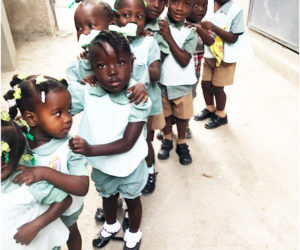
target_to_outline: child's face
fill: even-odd
[[[173,22],[177,23],[185,20],[186,18],[191,12],[194,6],[194,1],[196,0],[169,0],[168,9],[168,16]]]
[[[147,17],[152,20],[159,18],[164,9],[167,4],[166,0],[146,0],[147,4],[148,5],[146,10],[147,14]]]
[[[47,137],[60,139],[65,137],[71,129],[72,123],[72,116],[70,112],[71,106],[71,98],[70,93],[66,90],[61,90],[59,91],[51,91],[47,93],[46,98],[46,102],[38,105],[35,111],[34,125],[32,127],[43,137]]]
[[[196,0],[195,3],[194,7],[190,15],[187,17],[188,21],[196,23],[199,23],[203,18],[206,13],[207,9],[207,0]]]
[[[120,15],[120,16],[116,21],[118,25],[122,27],[129,23],[136,23],[138,27],[137,31],[137,35],[141,34],[143,31],[145,26],[146,12],[145,7],[141,0],[123,0],[123,2],[118,4],[116,7]]]
[[[112,46],[106,42],[102,43],[103,48],[98,47],[94,47],[93,52],[92,67],[100,86],[109,92],[114,93],[118,93],[127,87],[129,82],[132,69],[133,61],[131,56],[127,53],[123,51],[119,51],[118,56],[115,52]]]
[[[92,29],[97,30],[107,30],[110,22],[111,21],[106,18],[105,10],[104,12],[102,5],[84,4],[86,5],[80,4],[76,10],[74,17],[75,25],[77,32],[77,38],[78,40],[81,34],[89,35]]]
[[[1,181],[3,181],[7,179],[10,175],[14,168],[12,165],[13,164],[8,163],[6,164],[2,158],[1,161]]]

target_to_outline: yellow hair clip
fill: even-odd
[[[21,99],[21,88],[16,86],[14,88],[15,92],[13,94],[14,99]]]
[[[27,74],[21,73],[17,75],[17,78],[21,80],[24,80],[28,77]]]
[[[8,122],[11,120],[9,113],[6,111],[1,111],[1,120]]]
[[[43,75],[40,75],[36,77],[36,84],[41,84],[43,82],[47,81],[46,77],[45,79]]]

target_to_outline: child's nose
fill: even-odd
[[[109,67],[108,74],[109,76],[114,75],[118,73],[117,71],[117,67],[116,69],[115,65],[110,65]]]

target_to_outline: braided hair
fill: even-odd
[[[40,103],[42,102],[41,97],[41,93],[44,92],[45,97],[49,91],[56,91],[67,90],[67,85],[68,87],[67,80],[63,79],[59,81],[54,78],[47,76],[43,76],[43,81],[39,83],[37,80],[39,76],[35,75],[31,75],[22,79],[19,78],[19,75],[14,75],[9,85],[14,89],[8,91],[3,97],[6,100],[16,99],[16,104],[9,108],[9,115],[13,120],[16,116],[19,109],[22,115],[26,111],[35,111],[36,104]],[[19,97],[17,99],[15,96],[17,89],[21,92]]]
[[[1,141],[5,142],[9,145],[10,151],[5,153],[9,154],[9,162],[15,169],[25,149],[25,138],[20,128],[12,119],[8,121],[5,121],[1,119]],[[2,153],[1,158],[1,163],[3,164],[5,156],[3,151]]]
[[[93,51],[95,47],[98,47],[103,48],[103,43],[106,42],[111,45],[111,46],[114,50],[117,56],[122,51],[129,54],[127,55],[129,56],[133,55],[132,54],[128,40],[121,34],[117,32],[113,31],[102,31],[96,36],[90,44],[89,47],[89,58],[91,65],[94,58],[93,57]]]

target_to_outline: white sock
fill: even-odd
[[[126,243],[126,247],[131,248],[135,247],[137,243],[141,240],[142,236],[142,232],[139,230],[135,233],[130,232],[129,229],[127,229],[124,235],[124,240]]]
[[[153,174],[154,172],[154,165],[153,163],[151,167],[148,167],[149,174]]]
[[[118,232],[120,230],[121,226],[121,224],[116,220],[117,221],[113,224],[108,224],[105,220],[104,226],[103,224],[103,229],[101,230],[100,235],[103,237],[108,237],[112,235],[114,233]]]

